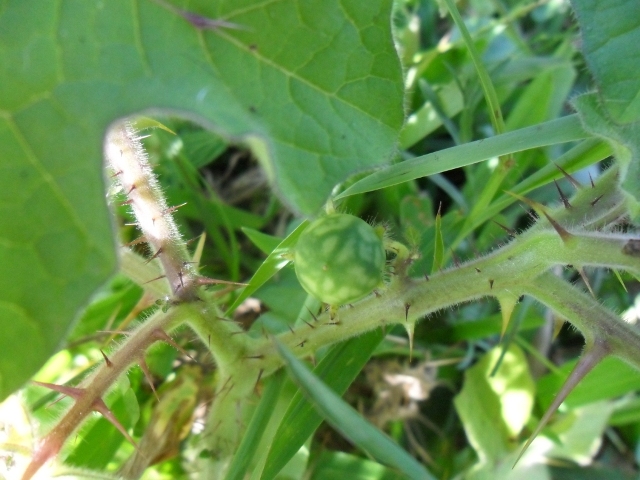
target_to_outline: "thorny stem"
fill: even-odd
[[[403,324],[407,322],[415,322],[433,312],[465,302],[488,296],[497,296],[502,293],[508,293],[517,297],[526,292],[532,281],[556,265],[581,265],[620,268],[640,274],[640,258],[624,253],[624,247],[631,238],[625,235],[589,233],[575,235],[574,240],[570,246],[565,245],[554,231],[539,231],[524,235],[509,245],[488,256],[433,275],[428,279],[397,279],[379,297],[372,295],[356,304],[353,309],[344,308],[339,311],[339,323],[331,322],[328,313],[322,314],[312,328],[302,326],[293,331],[279,335],[279,340],[299,356],[310,355],[320,347],[360,334],[386,324]],[[279,368],[281,361],[270,341],[263,341],[261,346],[254,351],[254,355],[263,355],[263,360],[254,362],[267,373]],[[584,309],[593,307],[596,302],[590,298],[583,300]],[[562,280],[555,279],[566,289],[571,287]],[[410,305],[410,310],[406,312],[406,305]]]
[[[140,138],[130,122],[125,122],[110,129],[106,139],[105,156],[113,171],[113,175],[120,184],[136,217],[137,223],[146,241],[154,250],[153,258],[159,258],[174,295],[183,300],[195,299],[196,273],[190,262],[186,247],[182,240],[156,178],[148,162],[147,156],[140,142]]]
[[[160,339],[154,334],[170,328],[172,323],[181,313],[181,307],[177,307],[167,314],[159,312],[150,318],[128,337],[118,350],[109,355],[110,363],[103,363],[92,376],[85,380],[81,386],[84,391],[53,429],[42,439],[37,444],[31,463],[23,475],[22,479],[28,479],[50,458],[57,454],[65,440],[72,434],[93,410],[92,406],[96,400],[101,398],[116,381],[120,375],[124,372],[143,355],[147,348]]]
[[[162,268],[157,259],[149,262],[144,259],[128,248],[124,247],[120,250],[120,266],[121,272],[143,288],[146,292],[150,294],[156,299],[163,299],[171,295],[171,289],[165,278],[159,278],[163,276]]]
[[[411,326],[432,312],[487,296],[519,296],[529,294],[568,319],[582,331],[588,344],[606,337],[607,351],[640,368],[640,335],[591,298],[547,271],[556,265],[601,266],[640,273],[640,260],[636,240],[627,235],[594,232],[613,223],[627,212],[624,198],[617,186],[617,170],[610,169],[593,189],[581,189],[571,200],[571,208],[543,212],[544,219],[506,246],[489,255],[424,278],[410,278],[405,274],[413,258],[397,243],[397,272],[390,284],[382,291],[340,311],[335,319],[328,311],[278,337],[280,342],[300,357],[311,355],[318,349],[388,324]],[[257,382],[283,365],[272,340],[244,335],[240,326],[223,318],[214,298],[199,288],[198,278],[162,193],[148,163],[139,138],[129,123],[118,124],[108,135],[105,154],[128,199],[144,237],[155,251],[151,262],[124,248],[121,254],[123,271],[155,297],[167,299],[168,313],[158,312],[132,333],[84,385],[83,392],[61,420],[39,444],[24,478],[29,478],[49,458],[53,456],[91,411],[95,401],[103,396],[122,373],[140,358],[149,347],[161,337],[157,334],[185,322],[189,324],[209,348],[218,366],[219,383],[208,425],[209,443],[222,453],[231,453],[242,430],[242,407]]]
[[[583,292],[568,285],[565,281],[550,273],[546,273],[533,281],[525,289],[527,293],[570,321],[583,335],[587,344],[599,341],[606,342],[609,353],[618,357],[640,370],[640,336],[637,328],[623,321],[617,316]]]

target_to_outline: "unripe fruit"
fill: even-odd
[[[294,250],[294,262],[296,274],[301,285],[307,292],[323,302],[332,305],[341,305],[356,301],[371,293],[373,289],[381,284],[385,262],[385,252],[382,239],[371,226],[359,218],[348,214],[333,213],[313,221],[301,235]]]

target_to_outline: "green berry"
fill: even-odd
[[[322,217],[311,223],[301,235],[294,250],[294,262],[297,278],[304,289],[322,302],[332,305],[341,305],[356,301],[371,293],[373,289],[381,284],[385,261],[385,252],[382,240],[373,227],[357,217],[346,214],[333,213]]]

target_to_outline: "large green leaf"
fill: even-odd
[[[634,219],[640,217],[640,139],[640,57],[640,2],[624,0],[572,0],[581,27],[583,51],[588,67],[595,80],[596,92],[578,97],[574,102],[586,129],[596,135],[606,138],[615,149],[616,157],[622,167],[622,186],[633,200],[630,205]]]
[[[571,0],[581,26],[582,46],[586,61],[590,71],[594,77],[602,106],[612,120],[619,124],[626,124],[640,120],[640,48],[640,2],[625,0]]]
[[[206,1],[114,0],[63,0],[55,3],[32,0],[0,0],[0,323],[3,333],[0,343],[0,399],[21,385],[61,343],[78,310],[114,269],[113,236],[104,199],[101,152],[106,127],[118,118],[154,108],[194,117],[226,138],[251,146],[284,198],[293,208],[310,215],[320,207],[334,185],[352,171],[382,163],[390,156],[402,121],[402,74],[390,32],[391,0],[334,2],[283,0]],[[240,28],[216,28],[208,19],[222,19]]]
[[[464,387],[454,400],[456,408],[465,428],[468,440],[477,453],[481,464],[496,465],[516,446],[514,440],[528,421],[533,405],[534,383],[529,372],[524,354],[517,346],[511,345],[503,358],[499,368],[492,377],[490,374],[501,354],[501,348],[497,347],[488,352],[480,361],[465,373]]]

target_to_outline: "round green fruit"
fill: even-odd
[[[297,278],[306,291],[321,301],[333,305],[341,305],[356,301],[371,293],[373,289],[381,284],[385,261],[385,252],[382,240],[373,227],[358,217],[346,214],[334,213],[322,217],[311,223],[299,238],[294,251],[294,262]]]

